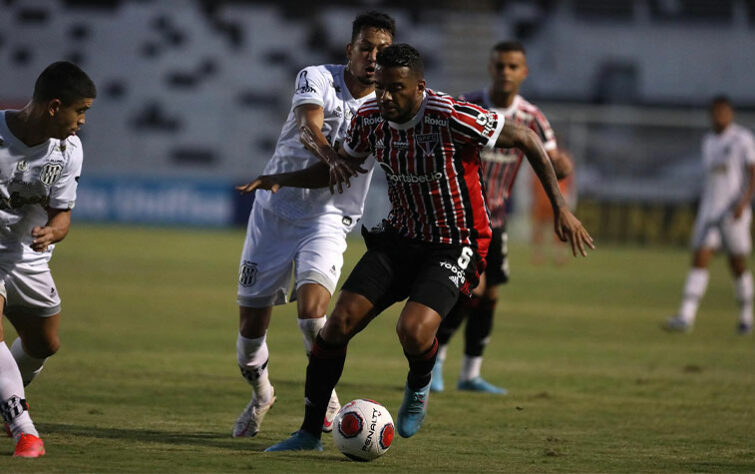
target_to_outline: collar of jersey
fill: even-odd
[[[389,127],[399,130],[406,130],[412,128],[418,124],[424,113],[425,108],[427,101],[427,93],[423,90],[423,98],[422,103],[417,113],[408,121],[403,123],[399,123],[388,121]]]
[[[522,98],[519,94],[517,94],[509,107],[505,108],[496,107],[492,102],[490,91],[489,87],[484,90],[484,99],[486,108],[490,109],[504,116],[510,116],[517,108]]]

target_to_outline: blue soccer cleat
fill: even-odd
[[[398,413],[398,417],[396,425],[397,431],[401,437],[408,438],[414,435],[419,429],[425,417],[427,409],[427,405],[430,389],[430,383],[417,391],[412,390],[407,386],[405,386],[404,398]]]
[[[288,451],[323,451],[323,447],[319,438],[303,430],[295,432],[287,439],[271,446],[264,450],[265,452]]]
[[[440,359],[436,359],[436,361],[432,370],[432,375],[430,387],[430,392],[442,392],[444,389],[444,384],[442,376],[443,363]]]
[[[505,395],[509,392],[504,388],[495,386],[481,378],[480,375],[469,380],[459,381],[458,386],[458,390],[467,391],[473,391],[494,394]]]

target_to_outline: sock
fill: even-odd
[[[317,335],[326,322],[326,317],[324,314],[322,317],[310,319],[298,319],[298,324],[303,337],[303,341],[307,355],[311,353],[314,342]]]
[[[744,324],[753,325],[753,281],[752,272],[746,271],[735,280],[735,287],[736,297],[740,307],[739,321]]]
[[[476,298],[476,304],[473,308],[467,320],[465,331],[465,349],[464,353],[469,356],[481,356],[486,345],[488,344],[492,330],[494,313],[497,302],[497,299],[490,299],[486,297]]]
[[[242,375],[247,381],[253,389],[255,398],[263,404],[269,402],[273,394],[273,388],[269,381],[268,370],[268,366],[269,354],[266,342],[266,334],[262,337],[250,339],[243,336],[239,333],[237,339],[236,347],[237,351],[237,359]]]
[[[38,437],[39,435],[26,408],[25,395],[22,379],[15,361],[11,352],[4,341],[0,341],[0,412],[4,421],[9,424],[13,435],[17,438],[21,433],[31,434]]]
[[[464,296],[460,296],[456,303],[448,314],[444,317],[438,330],[436,336],[440,345],[442,346],[446,346],[455,332],[457,331],[463,321],[468,315],[470,311],[470,299]]]
[[[347,345],[342,346],[330,344],[323,340],[318,333],[313,346],[306,372],[305,393],[305,414],[301,429],[320,439],[321,438],[323,421],[332,392],[341,376],[345,362]]]
[[[417,355],[411,355],[404,352],[409,364],[409,372],[407,376],[407,385],[410,390],[416,391],[427,386],[430,382],[432,369],[435,363],[438,350],[438,339],[435,338],[430,348],[421,354]]]
[[[28,386],[33,380],[42,370],[45,362],[48,358],[38,358],[28,355],[23,348],[22,342],[20,338],[16,338],[10,349],[21,375],[24,387]]]
[[[462,361],[462,366],[460,376],[460,381],[465,381],[470,380],[480,375],[480,369],[483,357],[479,356],[472,356],[464,355]]]
[[[447,353],[448,348],[448,344],[442,345],[439,344],[437,353],[436,357],[438,362],[442,363],[441,364],[445,361]]]
[[[683,291],[683,298],[679,312],[679,316],[684,320],[690,323],[694,322],[699,303],[706,290],[709,277],[708,270],[703,268],[692,268],[688,274]]]

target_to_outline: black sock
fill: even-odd
[[[493,325],[493,318],[497,299],[490,299],[486,297],[481,297],[476,306],[470,313],[465,330],[465,355],[472,357],[478,357],[482,355],[485,347],[489,340]]]
[[[461,295],[449,313],[443,319],[437,333],[437,338],[440,345],[444,345],[448,344],[449,340],[458,329],[465,318],[467,318],[470,312],[470,299],[463,295]]]
[[[305,415],[301,429],[319,438],[321,437],[323,422],[331,394],[342,374],[346,355],[346,345],[342,346],[333,345],[326,342],[318,335],[314,343],[306,373],[305,394]]]
[[[404,353],[409,363],[409,372],[407,378],[407,384],[410,389],[415,391],[428,385],[431,379],[431,372],[436,360],[438,345],[438,339],[434,338],[431,348],[419,355],[411,355]]]

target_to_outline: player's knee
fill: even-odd
[[[417,321],[410,321],[400,318],[396,327],[396,331],[404,351],[411,354],[419,353],[426,349],[426,346],[430,345],[435,335],[434,331],[431,333],[425,325]]]
[[[325,325],[321,331],[324,338],[329,342],[342,344],[348,341],[354,332],[359,318],[355,308],[348,305],[341,304],[336,307],[331,315],[327,319]]]
[[[24,341],[24,348],[29,356],[42,359],[49,357],[55,354],[59,349],[61,344],[58,335],[40,338],[36,338],[28,341]]]

